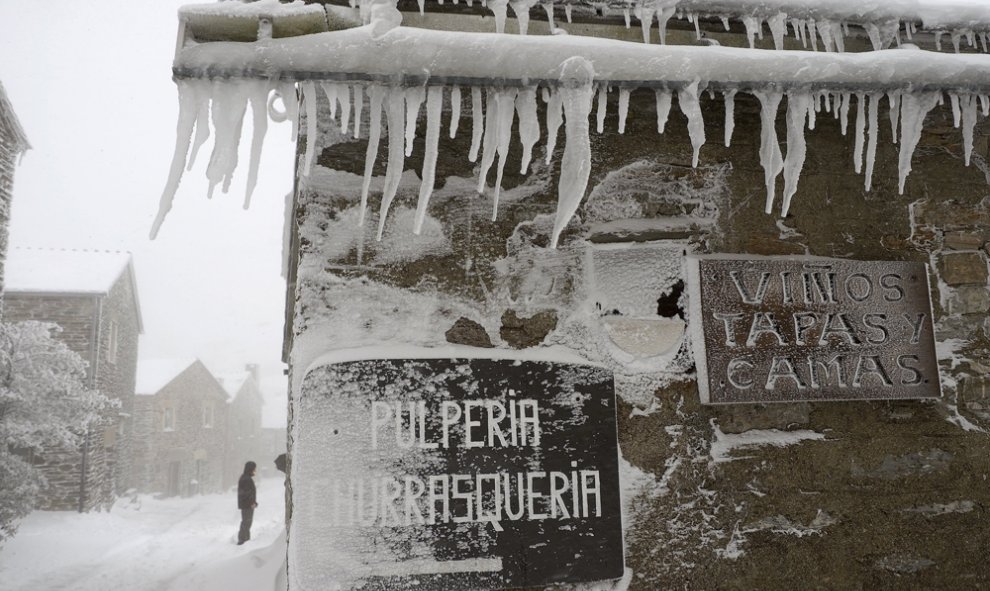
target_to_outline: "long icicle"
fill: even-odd
[[[196,124],[199,110],[198,98],[194,82],[179,80],[177,84],[179,103],[179,112],[176,130],[176,141],[168,178],[160,198],[159,209],[150,230],[150,239],[155,239],[165,218],[170,210],[185,167],[187,154],[191,142],[193,130]]]
[[[596,132],[600,134],[604,132],[604,123],[607,111],[607,94],[608,88],[607,83],[601,83],[598,88],[596,119],[597,121]]]
[[[360,137],[360,127],[361,123],[364,98],[363,85],[354,85],[354,114],[353,137],[356,139]]]
[[[977,120],[977,100],[975,96],[971,94],[964,94],[961,98],[961,109],[962,129],[964,148],[964,157],[965,165],[969,167],[973,148],[974,130]]]
[[[243,209],[249,209],[252,195],[256,186],[261,154],[268,123],[268,101],[269,89],[267,81],[259,80],[249,82],[251,88],[249,98],[252,112],[253,130],[251,149],[250,153],[248,174]]]
[[[734,129],[734,99],[737,91],[734,88],[725,92],[723,96],[724,102],[725,117],[724,126],[724,143],[725,147],[730,147],[732,137]]]
[[[413,233],[420,236],[429,201],[434,188],[436,166],[438,154],[438,147],[440,132],[443,97],[443,86],[434,86],[429,89],[427,99],[427,126],[423,167],[421,173],[422,178],[415,217]]]
[[[558,91],[562,96],[566,119],[565,130],[566,140],[561,165],[558,188],[558,205],[551,240],[551,248],[556,248],[561,233],[577,210],[584,196],[590,174],[591,162],[589,123],[593,93],[594,69],[590,62],[582,57],[574,56],[566,60],[562,65],[561,86]]]
[[[358,226],[363,226],[374,164],[377,158],[381,134],[381,118],[383,102],[385,95],[385,88],[374,84],[370,87],[369,122],[369,134],[366,155],[361,197],[361,201]]]
[[[794,93],[788,95],[786,119],[787,127],[787,153],[783,165],[784,184],[781,217],[787,217],[790,208],[792,197],[796,193],[799,179],[806,157],[806,149],[805,126],[806,118],[811,108],[811,95],[807,93]]]
[[[882,93],[870,93],[868,96],[869,101],[868,106],[868,127],[869,137],[866,156],[865,183],[865,190],[870,191],[872,187],[872,178],[874,170],[876,158],[876,153],[878,142],[878,119],[879,103]]]
[[[700,150],[706,141],[703,117],[700,107],[698,92],[699,81],[695,80],[686,87],[678,91],[678,99],[680,108],[687,118],[688,122],[688,130],[693,150],[692,161],[692,167],[697,168]]]
[[[854,170],[856,174],[861,173],[862,167],[864,144],[865,116],[865,95],[861,93],[856,93],[857,104],[854,145]]]
[[[892,138],[892,143],[897,144],[898,138],[898,123],[900,116],[900,107],[901,91],[887,91],[887,97],[889,105],[889,116]]]
[[[472,121],[473,125],[472,134],[472,140],[469,155],[469,162],[476,162],[484,131],[484,115],[482,105],[482,98],[481,89],[475,86],[471,88],[472,102]]]
[[[761,138],[760,161],[765,173],[765,182],[767,191],[765,213],[771,214],[775,194],[775,188],[776,180],[783,167],[783,162],[775,128],[776,116],[782,96],[781,92],[754,91],[761,104]]]
[[[208,80],[195,80],[189,82],[191,88],[196,101],[195,126],[195,138],[192,144],[192,149],[188,159],[187,171],[192,169],[199,151],[202,146],[210,136],[210,109],[211,105],[210,96],[210,88],[212,83]]]
[[[489,87],[486,91],[486,101],[484,135],[482,142],[482,156],[477,189],[478,194],[483,193],[487,182],[487,177],[495,158],[497,142],[497,127],[499,103],[496,99],[496,91]]]
[[[405,156],[411,156],[416,133],[416,129],[420,108],[425,99],[426,93],[425,87],[415,87],[406,89],[405,94],[406,115],[405,116]]]
[[[904,187],[906,179],[911,170],[911,161],[913,154],[921,135],[925,117],[935,106],[941,96],[941,92],[923,92],[921,93],[905,93],[901,99],[901,140],[899,156],[899,194],[903,195]]]
[[[459,85],[452,86],[450,102],[451,104],[451,118],[449,128],[449,138],[454,139],[457,133],[459,124],[461,109],[461,90]]]
[[[537,111],[536,87],[527,87],[519,90],[515,105],[519,120],[519,130],[520,140],[523,146],[523,152],[520,171],[522,175],[527,173],[532,156],[532,149],[539,140],[540,136],[540,128]]]
[[[406,108],[406,93],[404,89],[396,87],[391,87],[388,92],[386,113],[388,126],[388,160],[382,198],[379,211],[379,221],[377,235],[377,240],[382,240],[386,219],[391,203],[395,196],[399,186],[403,170],[404,160],[404,135]]]
[[[657,122],[657,129],[658,133],[663,134],[669,117],[672,96],[669,91],[661,89],[655,90]]]
[[[315,154],[315,146],[317,138],[317,95],[315,85],[312,81],[304,81],[302,84],[302,96],[306,114],[307,132],[304,165],[302,173],[303,176],[309,176],[313,159]]]
[[[628,112],[630,96],[630,88],[620,88],[619,93],[618,114],[619,118],[618,127],[618,131],[620,134],[624,134]]]
[[[493,203],[492,221],[496,221],[504,170],[508,157],[509,146],[512,134],[512,125],[515,113],[515,103],[518,90],[513,88],[498,91],[495,96],[498,104],[496,124],[496,152],[498,156],[498,164]]]

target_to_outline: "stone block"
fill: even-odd
[[[445,334],[446,340],[451,343],[486,348],[492,348],[494,347],[488,334],[484,327],[480,324],[464,317],[460,317],[455,323]]]
[[[960,399],[968,403],[972,402],[979,403],[986,402],[990,397],[990,379],[984,377],[972,376],[967,376],[961,383],[959,390]]]
[[[978,249],[984,245],[984,239],[982,234],[976,232],[958,231],[945,232],[944,240],[944,244],[947,248],[955,250],[974,250]]]
[[[544,311],[527,318],[518,317],[514,310],[507,310],[503,315],[501,321],[500,336],[507,344],[516,349],[522,349],[539,345],[543,340],[557,325],[557,317],[554,311]]]
[[[960,285],[986,285],[988,274],[986,260],[980,252],[961,252],[943,254],[940,265],[942,279],[948,284],[953,286]]]
[[[948,301],[948,312],[951,314],[979,314],[986,313],[990,308],[990,290],[986,286],[972,285],[964,285],[955,289]]]

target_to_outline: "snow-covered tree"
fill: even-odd
[[[54,448],[77,448],[88,430],[97,424],[115,402],[100,393],[85,386],[86,361],[54,337],[61,330],[56,324],[28,321],[19,323],[0,323],[0,544],[15,533],[18,521],[32,510],[45,483],[45,479],[27,458],[27,454]]]

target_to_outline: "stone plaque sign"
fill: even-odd
[[[293,428],[292,509],[289,531],[289,586],[296,589],[433,590],[495,589],[621,578],[624,569],[613,379],[608,369],[581,365],[530,361],[475,359],[392,359],[327,364],[314,366],[303,379]]]
[[[718,255],[689,257],[691,329],[702,402],[707,404],[839,400],[926,398],[941,395],[935,350],[927,268],[921,263],[890,261],[869,262],[812,257],[740,257]]]

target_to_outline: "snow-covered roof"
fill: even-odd
[[[179,8],[179,17],[200,16],[214,16],[234,18],[241,17],[267,17],[294,16],[310,14],[324,15],[324,8],[318,4],[308,4],[301,0],[296,0],[284,3],[279,0],[260,0],[249,2],[242,0],[222,0],[218,2],[184,5]]]
[[[122,274],[131,264],[131,256],[129,252],[70,249],[57,249],[16,247],[9,250],[5,268],[4,287],[6,292],[25,292],[91,294],[107,294]]]
[[[162,390],[165,386],[198,361],[194,358],[178,358],[176,359],[155,359],[139,360],[137,366],[135,390],[136,395],[153,395]]]
[[[6,136],[13,144],[15,154],[22,153],[31,148],[24,131],[5,92],[2,82],[0,82],[0,135]]]

